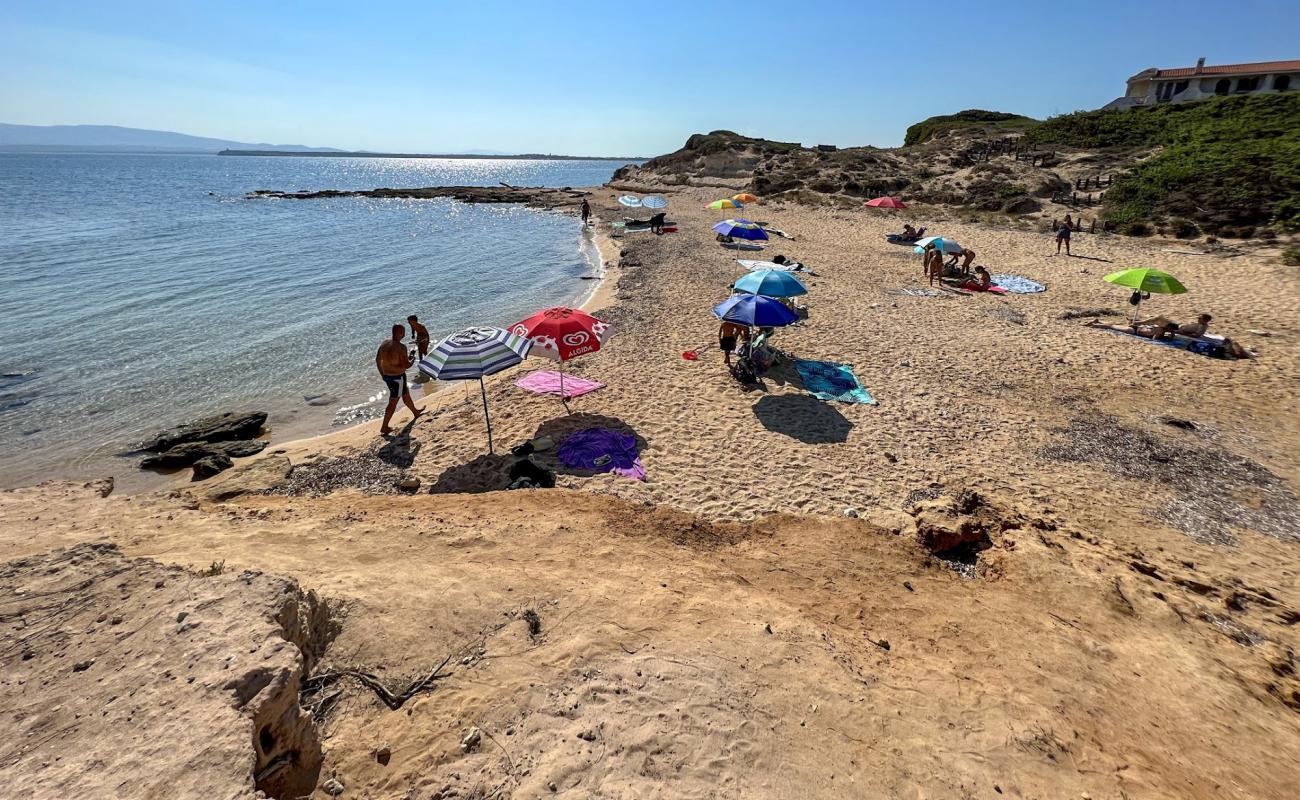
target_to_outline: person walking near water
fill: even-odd
[[[426,327],[420,324],[416,315],[414,314],[408,316],[407,320],[416,343],[417,347],[418,357],[422,359],[427,355],[430,342],[430,336]]]
[[[413,421],[421,416],[426,410],[414,405],[406,380],[406,372],[413,363],[406,346],[402,340],[405,335],[405,328],[398,323],[392,326],[392,337],[379,346],[376,357],[376,365],[389,391],[389,397],[380,431],[381,435],[388,435],[392,430],[389,424],[396,409],[399,397],[413,413]]]
[[[584,227],[588,226],[588,222],[590,215],[590,206],[588,201],[585,197],[581,202],[580,213]]]

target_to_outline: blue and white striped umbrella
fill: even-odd
[[[484,326],[470,328],[451,334],[440,341],[418,365],[421,373],[438,380],[479,380],[487,425],[489,451],[494,453],[486,390],[482,378],[523,362],[532,346],[530,340],[499,328]]]
[[[644,207],[654,209],[666,208],[668,206],[668,202],[666,198],[659,196],[648,196],[642,199],[641,204]]]
[[[440,341],[419,363],[419,370],[433,379],[448,381],[479,379],[520,363],[527,355],[532,345],[531,341],[499,328],[484,326],[470,328],[451,334]]]

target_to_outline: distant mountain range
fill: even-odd
[[[224,149],[249,149],[303,152],[337,152],[336,148],[317,148],[288,144],[250,143],[171,132],[102,125],[65,125],[37,126],[0,123],[0,151],[11,152],[73,151],[126,152],[215,153]]]

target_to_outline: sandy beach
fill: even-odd
[[[873,210],[772,203],[743,212],[792,237],[769,240],[761,254],[721,248],[709,227],[724,216],[704,205],[735,190],[725,187],[600,187],[591,190],[605,277],[585,306],[615,333],[599,352],[566,364],[568,372],[606,385],[566,404],[513,386],[528,371],[554,365],[536,359],[487,380],[497,454],[489,456],[477,387],[428,396],[430,414],[384,440],[376,423],[277,445],[217,478],[129,497],[59,482],[0,494],[0,559],[108,541],[127,557],[203,569],[220,561],[222,581],[247,569],[279,576],[329,601],[337,626],[309,671],[361,668],[393,685],[404,685],[449,658],[447,673],[396,711],[363,685],[348,682],[316,722],[323,757],[313,797],[1092,797],[1092,798],[1293,798],[1300,787],[1300,272],[1281,265],[1271,247],[1241,245],[1209,252],[1185,241],[1075,233],[1072,257],[1034,223],[989,225],[935,209]],[[783,358],[757,387],[744,387],[724,370],[712,308],[745,271],[734,258],[797,258],[817,274],[807,278],[809,319],[775,333]],[[647,479],[559,471],[557,489],[504,492],[510,446],[596,426],[636,434]],[[1130,338],[1085,323],[1122,322],[1131,312],[1126,293],[1101,276],[1128,267],[1156,267],[1179,276],[1188,294],[1151,297],[1143,311],[1182,321],[1211,312],[1213,330],[1253,350],[1254,358],[1224,362]],[[77,715],[105,699],[92,686],[82,698],[30,717],[22,741],[0,747],[0,779],[29,795],[118,786],[69,752],[62,771],[30,769],[78,737]],[[930,293],[912,249],[883,236],[908,219],[976,250],[975,263],[1046,286],[1041,294]],[[815,399],[802,388],[790,357],[849,364],[877,402],[857,405]],[[944,515],[988,530],[986,547],[962,564],[936,558],[917,541],[932,517]],[[679,232],[611,234],[625,188],[661,190]],[[125,769],[136,795],[209,733],[178,730],[154,777]],[[41,669],[54,650],[11,624],[7,635],[43,656],[6,672]],[[36,703],[30,677],[0,686],[0,696],[24,707]],[[249,750],[247,797],[267,760]],[[397,479],[419,478],[412,496],[396,490]]]

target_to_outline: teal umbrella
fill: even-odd
[[[788,271],[768,269],[757,269],[746,274],[735,282],[734,287],[737,291],[748,292],[769,297],[790,297],[807,294],[807,288]]]

